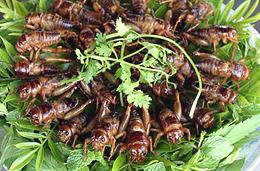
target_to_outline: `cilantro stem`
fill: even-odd
[[[118,56],[115,50],[113,49],[112,51],[116,58],[117,60],[118,58]]]
[[[121,61],[124,56],[125,52],[125,50],[126,42],[124,40],[121,47],[120,56]]]
[[[138,35],[135,37],[140,38],[154,38],[164,40],[169,42],[176,46],[185,56],[188,60],[194,69],[198,79],[199,85],[199,89],[195,99],[192,105],[189,116],[192,118],[193,118],[194,114],[197,104],[198,101],[202,92],[202,82],[201,78],[200,73],[197,68],[195,64],[191,58],[183,48],[177,43],[171,39],[169,38],[157,35],[151,35],[141,34],[143,35]]]
[[[101,56],[94,55],[90,55],[89,58],[95,59],[101,61],[106,61],[108,60],[113,61],[117,63],[122,63],[138,69],[144,70],[152,72],[157,72],[161,73],[167,77],[170,75],[165,72],[161,70],[150,68],[145,67],[137,65],[124,61],[121,59],[109,58],[105,58]]]
[[[114,39],[107,42],[109,43],[121,41],[124,41],[128,39],[124,38],[116,38],[118,39]]]
[[[139,53],[148,47],[146,46],[142,48],[141,48],[138,50],[130,54],[123,57],[122,59],[126,59],[135,55]]]
[[[111,33],[113,34],[106,35],[106,39],[112,39],[120,36],[119,33]]]

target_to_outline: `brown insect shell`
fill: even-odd
[[[107,116],[105,116],[98,125],[97,127],[92,130],[91,143],[94,149],[98,150],[102,150],[104,149],[106,145],[110,143],[110,140],[114,138],[118,132],[120,122],[118,118],[117,117],[113,117],[109,115]]]
[[[74,108],[79,104],[79,100],[77,98],[75,101],[70,99],[63,99],[65,100],[58,101],[54,101],[52,104],[53,110],[55,110],[55,114],[56,118],[61,119],[63,119],[66,113],[73,109]]]
[[[234,63],[232,67],[232,79],[236,81],[240,81],[247,80],[249,77],[250,73],[250,69],[248,68],[247,67],[244,63],[238,62],[236,63]]]
[[[201,108],[202,109],[197,110],[196,115],[195,114],[194,118],[196,122],[202,129],[206,129],[210,128],[214,125],[215,121],[214,117],[212,113],[210,114],[209,115],[209,111],[205,109]]]
[[[87,120],[87,116],[86,114],[82,114],[68,121],[64,124],[60,125],[59,128],[58,136],[60,140],[64,143],[65,143],[69,142],[72,137],[75,137],[75,135],[79,135],[81,132],[81,131],[85,125]]]
[[[150,142],[146,134],[146,131],[142,120],[138,113],[134,113],[136,112],[138,112],[134,109],[131,114],[131,117],[130,122],[128,127],[127,142],[128,143],[127,145],[130,155],[131,162],[132,161],[136,163],[139,163],[144,161],[147,153],[148,153]]]
[[[172,132],[170,131],[181,129],[182,127],[182,126],[179,120],[175,114],[169,109],[165,109],[161,111],[159,115],[160,122],[162,127],[163,127],[165,133]]]
[[[219,96],[219,101],[229,104],[231,104],[237,101],[238,96],[236,92],[235,93],[232,89],[228,89],[224,87],[221,87],[219,90],[220,95]]]
[[[65,18],[70,18],[70,11],[71,11],[73,7],[73,3],[69,1],[65,0],[54,0],[53,3],[53,8],[54,12],[58,13],[59,14]]]
[[[17,90],[17,91],[19,94],[19,98],[24,101],[27,101],[31,96],[32,98],[36,97],[37,94],[39,94],[42,88],[42,85],[40,81],[38,80],[33,80],[29,82],[26,82],[26,83],[19,86]]]
[[[56,118],[55,116],[55,112],[50,104],[46,103],[43,104],[39,106],[36,106],[32,107],[29,113],[31,122],[36,125],[45,125],[49,124]]]
[[[25,53],[27,51],[32,51],[33,49],[33,48],[28,42],[27,44],[27,39],[25,34],[23,34],[23,35],[19,37],[15,46],[16,50],[21,54]]]
[[[60,125],[59,128],[58,136],[60,141],[64,143],[66,143],[70,141],[71,137],[75,136],[76,132],[77,132],[75,128],[76,127],[71,127],[68,125]]]
[[[209,15],[213,12],[213,8],[212,7],[209,3],[205,2],[200,2],[196,4],[195,4],[192,9],[187,15],[186,18],[186,22],[191,24],[198,21],[195,20],[200,20]]]

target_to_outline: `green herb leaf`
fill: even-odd
[[[165,4],[163,4],[155,11],[154,15],[159,18],[163,18],[168,9],[168,5],[164,3]]]
[[[39,3],[39,11],[46,12],[47,11],[46,0],[40,0]]]
[[[24,149],[33,148],[40,146],[42,144],[35,142],[25,142],[21,143],[15,144],[16,147],[20,149]]]
[[[12,57],[16,55],[17,53],[13,45],[4,38],[1,36],[0,37],[2,40],[6,50],[10,57]]]
[[[122,92],[128,95],[129,94],[131,94],[134,90],[135,88],[139,86],[139,82],[131,83],[133,82],[124,81],[126,82],[124,82],[118,86],[117,91]]]
[[[80,72],[79,78],[82,78],[85,82],[86,84],[90,83],[93,79],[98,73],[98,72],[102,67],[102,66],[99,62],[94,60],[90,60],[88,65],[86,71],[82,72],[81,74]]]
[[[55,159],[51,153],[50,150],[46,149],[44,149],[44,160],[41,166],[40,170],[43,171],[65,171],[68,169],[65,167],[65,163],[61,162],[60,162],[56,160]],[[32,158],[34,159],[24,168],[24,171],[35,171],[36,158]]]
[[[20,120],[16,122],[15,121],[15,125],[21,128],[32,130],[40,130],[40,127],[33,125],[32,125],[30,121],[24,120]]]
[[[41,167],[43,163],[44,157],[44,148],[42,145],[38,151],[36,159],[35,168],[36,171],[40,171]]]
[[[6,115],[8,112],[5,105],[0,103],[0,117],[2,115]]]
[[[209,157],[215,160],[219,160],[219,161],[224,158],[228,156],[232,151],[234,147],[231,144],[228,140],[229,139],[224,138],[220,136],[212,136],[210,137],[205,139],[201,148],[201,151],[204,155]]]
[[[217,171],[236,171],[241,170],[242,166],[243,168],[244,163],[244,159],[240,159],[242,160],[237,160],[233,163],[229,165],[224,166],[217,169]]]
[[[62,159],[61,153],[58,149],[56,145],[55,145],[51,139],[52,138],[48,138],[48,145],[51,151],[51,152],[56,160],[61,161],[59,162],[64,162],[63,157]]]
[[[233,17],[231,17],[227,20],[230,21],[234,22],[236,20],[240,20],[243,15],[245,14],[249,7],[251,0],[247,0],[244,2],[237,8],[232,16]]]
[[[97,47],[96,46],[95,52],[99,55],[104,57],[108,57],[111,56],[112,52],[113,49],[107,45],[105,44],[103,44],[101,45]]]
[[[166,171],[166,169],[163,162],[158,162],[154,163],[144,168],[144,171],[160,171],[158,170],[162,171]]]
[[[112,171],[119,171],[121,167],[125,165],[126,163],[126,156],[124,153],[122,156],[122,154],[118,156],[114,162],[112,167]]]
[[[242,139],[250,133],[256,130],[260,125],[260,114],[254,116],[249,119],[248,119],[243,122],[241,122],[234,127],[233,128],[232,130],[225,135],[225,139],[226,138],[233,144],[237,142]]]
[[[21,135],[23,137],[31,139],[36,138],[45,138],[47,137],[39,133],[25,132],[23,132],[17,131],[19,135]]]
[[[108,166],[110,165],[103,165],[99,162],[95,162],[93,166],[92,166],[90,170],[93,171],[108,171],[112,169]],[[124,171],[122,170],[116,170],[119,171]]]
[[[228,157],[219,164],[219,168],[220,167],[233,163],[236,159],[238,157],[239,153],[240,150],[234,150]]]
[[[133,103],[136,106],[142,108],[140,107],[149,108],[150,104],[150,101],[152,101],[151,97],[148,97],[150,96],[144,94],[141,90],[138,90],[133,92],[127,96],[127,99],[129,103]]]
[[[144,83],[150,85],[152,84],[150,83],[153,83],[155,79],[155,74],[153,72],[145,71],[140,71],[140,78],[139,79],[140,83]]]
[[[103,44],[107,44],[106,35],[106,34],[99,33],[96,35],[95,42],[96,40],[96,45],[99,46]]]
[[[11,171],[19,170],[23,168],[25,166],[33,159],[34,155],[37,150],[38,149],[31,151],[27,151],[21,154],[21,156],[19,157],[14,161],[9,169]]]
[[[255,2],[247,13],[244,17],[245,18],[247,18],[251,16],[254,12],[258,6],[259,2],[259,0],[255,0]]]
[[[130,32],[130,27],[127,26],[123,23],[121,18],[120,18],[116,20],[116,30],[119,34],[120,36],[124,36],[128,33]]]
[[[87,167],[94,161],[98,161],[99,162],[103,165],[107,165],[106,161],[104,160],[101,152],[93,151],[88,151],[87,153],[86,160],[84,160],[83,154],[83,150],[81,149],[77,149],[79,150],[75,150],[71,151],[71,152],[67,160],[68,170],[71,171],[77,171]]]
[[[220,17],[219,16],[221,12],[221,8],[223,4],[223,0],[219,0],[216,8],[214,14],[214,23],[218,23]]]
[[[217,24],[221,24],[226,23],[226,21],[228,17],[229,16],[232,9],[234,5],[235,0],[230,0],[226,6],[225,7],[224,11],[222,12],[221,13],[220,18],[217,22],[219,23]]]

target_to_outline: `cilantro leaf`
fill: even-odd
[[[158,65],[158,61],[154,58],[149,58],[151,59],[147,60],[142,63],[144,67],[149,67]]]
[[[101,45],[97,47],[96,46],[95,52],[99,55],[105,57],[107,57],[111,56],[113,49],[107,45],[103,44]]]
[[[86,69],[86,71],[80,73],[79,78],[83,79],[87,85],[89,83],[93,80],[93,76],[94,78],[98,73],[98,72],[102,67],[102,66],[98,61],[94,60],[90,60]]]
[[[131,77],[131,73],[130,66],[123,64],[121,64],[121,68],[119,68],[116,72],[115,76],[117,77],[115,78],[119,78],[123,81],[129,80]]]
[[[80,62],[81,64],[85,64],[86,55],[85,57],[78,48],[77,50],[76,48],[75,52],[77,56],[77,59],[81,61]]]
[[[139,82],[133,82],[135,83],[131,82],[127,81],[128,82],[123,82],[118,86],[117,91],[122,92],[128,95],[129,94],[131,94],[134,90],[136,88],[139,86]]]
[[[154,82],[155,78],[155,76],[154,72],[144,71],[140,71],[140,76],[139,80],[141,83],[145,83],[150,85]]]
[[[130,27],[127,26],[123,23],[121,18],[118,18],[116,21],[116,30],[119,34],[120,36],[124,36],[128,33],[130,32]]]
[[[105,34],[99,33],[96,35],[95,41],[96,39],[96,45],[99,46],[103,44],[106,44],[107,43],[106,36]]]
[[[127,99],[129,103],[133,103],[134,105],[138,107],[142,107],[149,108],[150,102],[152,100],[150,96],[149,98],[149,96],[144,94],[141,90],[137,90],[139,91],[135,91],[127,96]]]

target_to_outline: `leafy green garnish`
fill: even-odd
[[[223,8],[223,0],[208,0],[214,4],[216,9],[212,18],[209,23],[212,24],[221,25],[232,26],[236,28],[238,32],[240,40],[245,39],[250,37],[250,34],[247,29],[249,25],[260,20],[260,15],[259,11],[256,15],[252,16],[252,15],[255,11],[259,3],[259,0],[256,0],[251,8],[249,8],[250,6],[251,0],[247,0],[240,5],[237,9],[235,9],[234,13],[231,14],[231,10],[234,9],[235,0],[230,0]]]
[[[84,169],[86,170],[87,169],[88,171],[88,167],[93,161],[97,161],[101,163],[104,167],[108,165],[107,164],[105,160],[103,158],[101,152],[93,151],[88,151],[87,153],[87,157],[85,161],[83,155],[83,150],[81,149],[76,149],[78,150],[71,151],[71,152],[67,160],[68,170],[69,171],[76,171]]]

